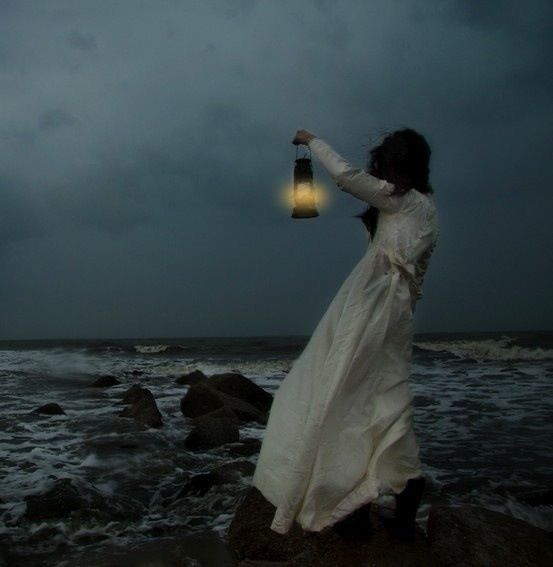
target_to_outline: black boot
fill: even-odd
[[[416,518],[416,513],[419,507],[426,482],[423,476],[409,479],[405,488],[401,493],[395,494],[396,508],[394,517],[390,519],[382,518],[384,524],[388,529],[392,536],[403,541],[411,541],[415,538]]]
[[[341,520],[332,525],[332,529],[341,536],[347,538],[361,540],[366,540],[370,538],[372,534],[372,526],[370,520],[370,516],[371,502],[362,506]]]

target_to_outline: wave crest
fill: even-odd
[[[439,341],[425,342],[415,342],[414,345],[422,350],[436,352],[443,352],[450,353],[458,357],[482,360],[517,361],[517,360],[530,361],[537,361],[553,359],[553,349],[523,347],[516,345],[516,339],[512,337],[504,336],[498,339],[466,340]]]

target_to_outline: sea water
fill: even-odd
[[[161,536],[214,532],[224,539],[235,509],[250,483],[251,477],[244,477],[236,484],[213,486],[204,496],[176,497],[187,478],[231,460],[224,446],[206,451],[189,451],[183,443],[192,425],[180,412],[180,401],[189,387],[177,384],[174,379],[198,368],[208,375],[225,372],[240,372],[273,395],[309,337],[234,338],[76,341],[13,341],[0,343],[0,540],[18,553],[44,553],[102,543],[135,544]],[[553,465],[553,332],[417,334],[414,344],[410,382],[415,404],[415,426],[427,486],[417,518],[424,529],[431,504],[471,504],[506,513],[544,529],[553,530],[553,500],[551,488]],[[83,498],[99,503],[103,513],[92,518],[73,517],[32,522],[25,519],[25,496],[44,493],[60,478],[70,478]],[[117,416],[123,394],[135,382],[151,390],[163,417],[163,426],[156,430]],[[46,416],[31,411],[49,402],[59,403],[66,415]],[[263,437],[264,425],[249,423],[240,425],[240,437]],[[121,384],[106,388],[89,387],[101,375],[115,375]],[[255,463],[257,456],[244,457]]]

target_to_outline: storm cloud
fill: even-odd
[[[551,227],[552,68],[552,3],[545,1],[343,1],[125,1],[102,3],[78,1],[0,2],[0,313],[0,338],[141,337],[310,334],[336,292],[368,245],[363,226],[353,217],[365,204],[339,191],[315,160],[314,173],[330,195],[317,220],[293,221],[281,193],[290,179],[296,148],[290,143],[297,128],[307,128],[325,139],[353,163],[364,167],[368,149],[390,130],[407,125],[424,133],[432,148],[431,177],[441,221],[441,234],[415,315],[417,331],[508,330],[547,329],[553,323]]]

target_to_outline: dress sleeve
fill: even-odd
[[[390,195],[395,189],[395,185],[385,180],[380,179],[359,168],[355,168],[340,156],[330,145],[320,138],[313,138],[309,143],[310,149],[322,164],[341,190],[349,193],[355,197],[381,210],[392,212],[398,211],[402,204],[401,195]]]

